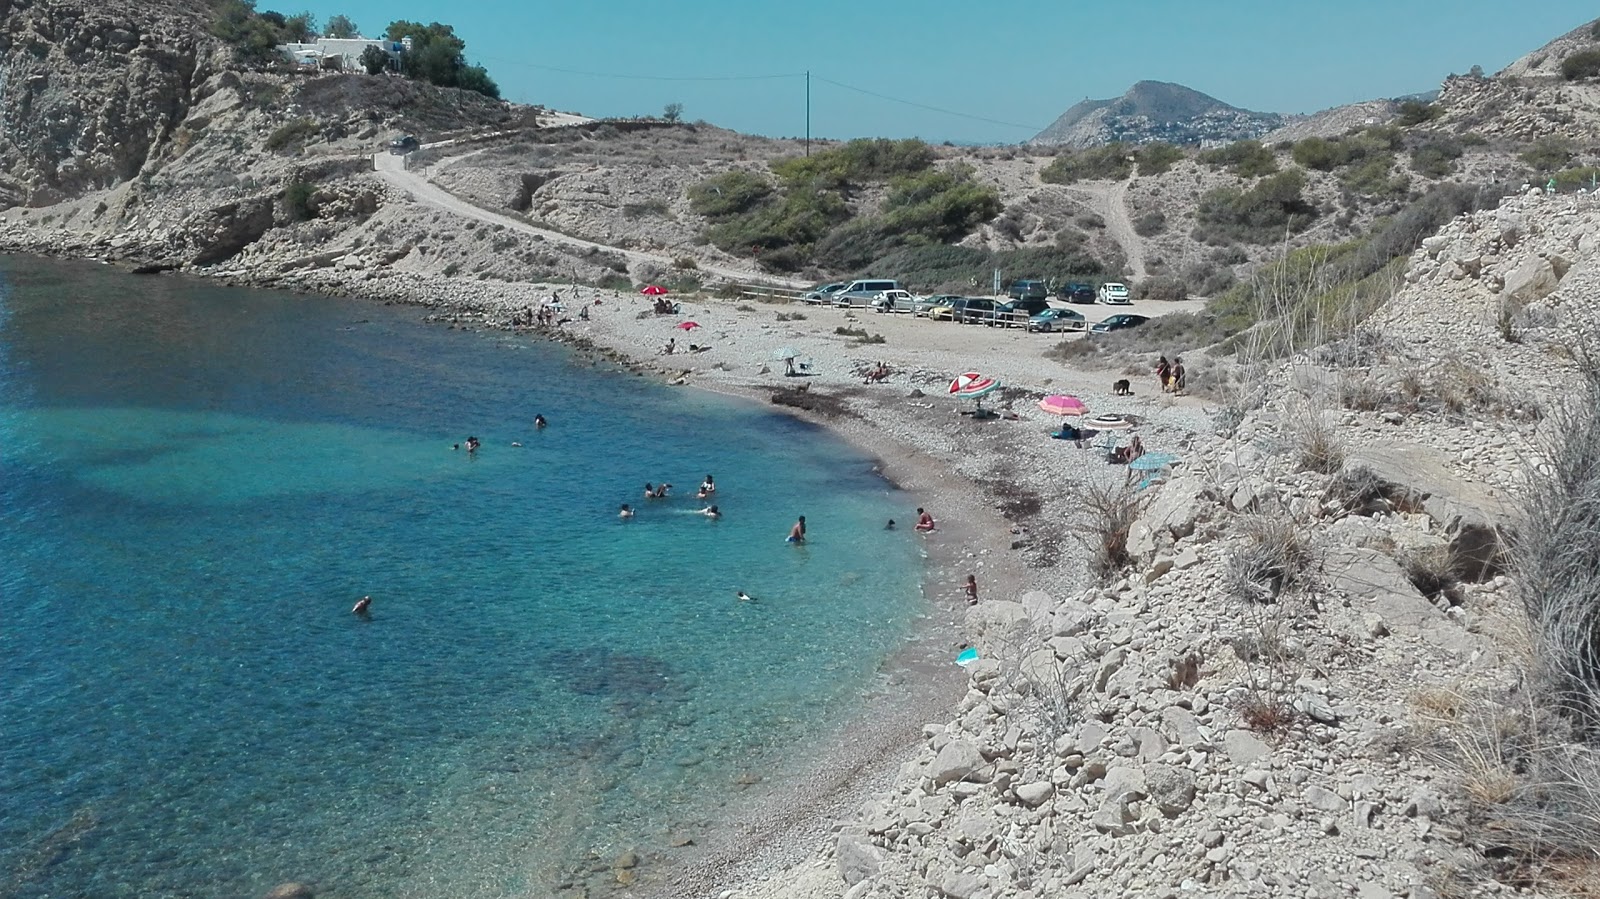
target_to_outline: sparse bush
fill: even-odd
[[[1317,217],[1317,210],[1304,199],[1305,175],[1298,170],[1292,169],[1261,179],[1254,187],[1244,191],[1229,187],[1215,188],[1201,197],[1197,210],[1196,238],[1212,244],[1235,242],[1268,243],[1283,239],[1286,233],[1296,233],[1308,227]]]
[[[1078,515],[1072,530],[1090,553],[1090,572],[1099,578],[1109,580],[1127,568],[1133,561],[1126,545],[1143,506],[1137,493],[1127,485],[1101,483],[1069,487]]]
[[[1600,48],[1593,48],[1574,53],[1563,60],[1560,69],[1563,78],[1568,81],[1574,81],[1592,78],[1600,74]]]
[[[1315,561],[1315,552],[1308,533],[1284,513],[1246,515],[1238,529],[1244,536],[1244,543],[1229,556],[1224,570],[1224,585],[1229,594],[1246,603],[1253,604],[1273,603],[1288,592],[1308,586]]]
[[[1319,137],[1311,137],[1298,142],[1294,146],[1292,157],[1295,163],[1306,168],[1328,172],[1348,163],[1351,159],[1350,148],[1343,141]]]
[[[1558,171],[1569,165],[1574,155],[1574,150],[1570,141],[1565,138],[1557,136],[1546,136],[1535,141],[1533,145],[1519,155],[1519,159],[1539,174]]]
[[[867,338],[868,332],[864,329],[852,328],[845,326],[837,326],[834,331],[836,335],[855,338]]]
[[[1106,226],[1104,218],[1097,213],[1090,211],[1084,211],[1075,216],[1074,221],[1077,226],[1086,230],[1103,230]]]
[[[1162,301],[1179,301],[1186,300],[1188,296],[1188,289],[1186,284],[1178,278],[1166,277],[1148,279],[1139,286],[1139,292],[1144,299]]]
[[[300,118],[285,124],[271,132],[264,142],[265,149],[275,152],[291,148],[298,149],[308,140],[317,134],[319,126],[315,120],[308,118]]]
[[[771,195],[773,187],[768,180],[756,174],[742,170],[735,170],[704,180],[687,191],[692,211],[714,221],[720,221],[748,211]]]
[[[1040,172],[1040,179],[1048,183],[1071,184],[1083,180],[1122,180],[1127,178],[1131,170],[1131,147],[1125,143],[1115,142],[1102,147],[1089,149],[1074,153],[1066,152],[1058,156]]]
[[[1140,146],[1135,154],[1138,168],[1138,176],[1157,176],[1167,173],[1176,163],[1184,158],[1184,152],[1170,143],[1158,141]]]
[[[1412,149],[1410,155],[1412,168],[1424,177],[1435,178],[1442,178],[1454,173],[1457,161],[1464,153],[1462,143],[1453,140],[1445,139],[1418,145]]]
[[[1297,465],[1302,470],[1331,475],[1338,474],[1344,463],[1345,447],[1335,426],[1329,422],[1320,411],[1308,403],[1297,410],[1293,418],[1291,437],[1293,441]]]
[[[1154,236],[1165,230],[1167,222],[1164,213],[1158,210],[1154,210],[1142,214],[1135,218],[1132,223],[1134,230],[1139,236],[1148,237]]]
[[[1349,166],[1340,176],[1340,184],[1354,194],[1375,199],[1391,199],[1404,196],[1408,192],[1409,178],[1403,174],[1392,173],[1394,161],[1393,154],[1382,154],[1368,157],[1358,165]]]
[[[786,313],[781,311],[776,314],[776,320],[780,322],[801,321],[806,320],[807,316],[801,312]]]
[[[1225,167],[1241,178],[1253,178],[1273,174],[1278,170],[1275,154],[1256,140],[1240,140],[1222,147],[1202,152],[1198,158],[1201,163],[1217,168]]]
[[[1429,103],[1413,100],[1407,100],[1400,104],[1397,114],[1397,123],[1404,127],[1413,127],[1433,121],[1443,116],[1444,110],[1436,104]]]
[[[1401,555],[1399,560],[1411,583],[1422,595],[1435,602],[1442,602],[1452,606],[1460,605],[1464,600],[1461,584],[1460,564],[1449,543],[1409,551]]]
[[[295,222],[305,221],[315,218],[315,212],[311,205],[311,200],[315,191],[314,185],[301,181],[295,181],[287,185],[282,196],[285,210],[289,219]]]
[[[929,168],[936,157],[932,148],[920,140],[856,139],[838,147],[820,151],[806,157],[793,157],[775,162],[771,166],[773,172],[787,185],[811,184],[824,189],[837,190],[860,184],[886,181],[899,176],[918,174]]]

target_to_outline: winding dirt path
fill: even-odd
[[[1089,199],[1095,210],[1104,220],[1109,234],[1123,250],[1131,278],[1135,283],[1145,280],[1147,275],[1142,241],[1133,227],[1127,204],[1127,192],[1133,181],[1131,175],[1129,179],[1109,184],[1073,185],[1066,188]]]
[[[404,156],[379,151],[373,157],[375,170],[386,182],[408,193],[418,202],[461,217],[497,225],[553,243],[581,250],[599,250],[619,255],[631,262],[647,262],[671,268],[674,260],[669,256],[612,246],[571,236],[561,232],[537,227],[519,219],[480,208],[453,195],[429,181],[425,171],[407,170]],[[765,283],[791,287],[805,287],[807,283],[761,273],[710,265],[700,265],[700,271],[738,283]]]

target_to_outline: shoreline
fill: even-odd
[[[888,347],[854,345],[826,332],[836,317],[860,323],[860,314],[810,306],[702,298],[684,299],[684,315],[704,319],[698,332],[669,331],[682,319],[634,313],[641,299],[598,288],[471,281],[415,275],[370,277],[366,272],[323,271],[314,283],[297,283],[291,292],[416,307],[424,323],[541,337],[565,344],[578,356],[617,366],[632,373],[764,404],[797,382],[772,378],[767,364],[747,374],[748,358],[731,359],[727,347],[780,340],[803,346],[815,375],[802,381],[834,414],[777,404],[777,411],[817,426],[877,460],[880,475],[933,510],[942,528],[930,543],[923,595],[934,621],[903,650],[956,633],[962,646],[973,639],[954,574],[976,572],[982,599],[1017,599],[1027,591],[1075,592],[1083,582],[1071,561],[1038,560],[1041,545],[1069,537],[1038,526],[1052,499],[1048,469],[1022,463],[1012,483],[966,467],[984,455],[1060,450],[1037,438],[1032,425],[1058,421],[1025,408],[1020,421],[977,422],[958,415],[955,403],[939,396],[950,372],[969,367],[953,357],[971,352],[986,356],[1008,384],[1033,373],[1032,387],[1046,388],[1056,380],[1037,371],[1054,368],[1078,383],[1064,389],[1089,398],[1091,374],[1075,372],[1036,353],[1047,344],[1015,332],[868,315],[866,325],[898,329]],[[925,727],[953,719],[967,677],[951,663],[947,686],[895,715],[872,714],[906,698],[905,691],[865,701],[852,722],[829,734],[839,745],[815,758],[797,757],[791,780],[724,825],[720,837],[685,860],[663,860],[661,880],[647,874],[618,893],[664,897],[726,895],[743,899],[819,899],[844,895],[830,844],[817,845],[877,790],[893,783],[901,765],[923,745]],[[552,292],[591,306],[592,320],[551,329],[510,327],[511,316]],[[897,371],[892,384],[858,387],[856,352],[889,358]],[[664,335],[715,334],[712,352],[658,356]],[[1002,515],[996,484],[1021,485],[1035,507],[1030,514]],[[200,276],[220,284],[255,289],[288,289],[275,277],[257,279],[242,271]],[[977,344],[956,351],[911,341],[910,358],[898,351],[908,327],[924,335]],[[779,334],[764,319],[779,313],[822,322]],[[1023,344],[1030,352],[1011,358],[997,357],[985,345],[998,339]],[[65,251],[41,255],[72,260]]]

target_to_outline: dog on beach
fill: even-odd
[[[1131,383],[1128,379],[1122,379],[1115,382],[1113,386],[1113,394],[1119,396],[1132,396]]]

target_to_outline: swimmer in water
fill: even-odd
[[[712,474],[707,474],[704,481],[700,487],[701,492],[708,495],[715,492],[716,488]]]
[[[619,518],[624,520],[633,518],[635,513],[629,504],[624,503],[620,505]]]
[[[533,421],[536,428],[541,429],[545,428],[547,425],[547,421],[542,414],[536,414]]]
[[[889,519],[886,524],[884,530],[896,530],[896,523],[893,519]]]
[[[786,539],[786,542],[798,544],[803,544],[806,539],[806,521],[804,516],[799,516],[797,522],[793,525],[789,534]]]
[[[365,618],[370,617],[370,610],[371,600],[370,594],[359,599],[352,609],[352,613],[360,617]]]
[[[718,506],[714,504],[699,511],[703,515],[714,520],[721,518]]]
[[[744,602],[753,602],[756,600],[747,593],[741,590],[737,592],[737,600]]]
[[[644,494],[645,498],[649,499],[658,498],[653,484],[647,482],[644,487]]]

